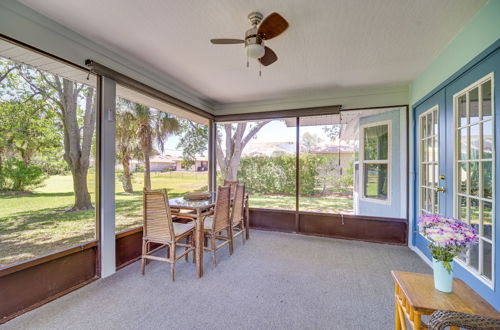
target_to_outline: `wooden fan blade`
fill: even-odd
[[[267,66],[277,61],[278,59],[277,55],[276,54],[273,50],[266,46],[265,49],[265,53],[263,57],[259,58],[259,61],[262,65]]]
[[[240,44],[244,43],[244,40],[238,39],[212,39],[209,41],[213,44]]]
[[[280,14],[276,13],[272,13],[263,20],[258,29],[258,33],[262,39],[267,40],[274,38],[282,33],[288,28],[289,24]]]

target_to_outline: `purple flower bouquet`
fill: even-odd
[[[452,270],[451,263],[455,257],[464,253],[474,245],[478,243],[478,236],[477,232],[472,226],[457,219],[443,216],[436,214],[424,214],[419,219],[419,232],[430,241],[428,246],[435,260],[443,262],[443,265],[450,274]]]

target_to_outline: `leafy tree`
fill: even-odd
[[[63,157],[71,172],[73,179],[73,188],[75,196],[75,202],[70,211],[86,210],[93,208],[87,183],[87,176],[90,162],[89,160],[95,127],[96,115],[95,95],[94,88],[84,84],[79,83],[23,65],[19,65],[18,70],[32,91],[33,95],[40,95],[57,113],[58,118],[61,124],[64,147]]]
[[[195,162],[197,156],[203,156],[207,152],[208,140],[208,126],[187,120],[181,119],[179,122],[179,128],[180,138],[176,148],[182,149],[182,164],[183,168],[190,168]]]
[[[0,133],[4,142],[9,144],[9,148],[13,151],[19,154],[22,159],[27,165],[31,164],[35,155],[42,156],[48,155],[56,151],[61,142],[61,137],[55,129],[56,117],[56,113],[42,101],[32,100],[25,102],[12,101],[0,103]]]
[[[308,132],[304,132],[301,137],[300,142],[301,151],[306,153],[310,152],[322,142],[322,139],[318,136],[316,134],[312,134]]]
[[[30,165],[23,161],[15,158],[11,158],[5,161],[4,169],[4,173],[6,185],[6,190],[15,191],[25,191],[29,188],[34,188],[38,186],[44,181],[45,175],[43,171],[39,166],[35,165]]]
[[[255,137],[258,131],[271,120],[258,121],[254,126],[251,126],[245,122],[220,124],[222,129],[216,140],[216,156],[217,162],[224,180],[235,181],[237,180],[237,175],[243,150],[250,140]],[[245,133],[248,125],[249,131]]]

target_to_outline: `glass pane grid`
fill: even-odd
[[[421,132],[420,139],[420,154],[419,158],[420,162],[420,213],[437,213],[439,208],[438,205],[438,196],[435,191],[438,181],[438,154],[437,150],[438,146],[438,128],[437,124],[438,116],[438,110],[431,110],[420,117],[420,128]]]
[[[493,192],[492,183],[494,166],[493,161],[493,128],[491,79],[471,88],[456,98],[456,112],[458,117],[456,129],[458,156],[455,166],[458,177],[458,188],[455,194],[457,203],[457,214],[460,219],[472,225],[479,233],[479,244],[475,246],[466,254],[465,258],[458,258],[464,261],[473,272],[491,281],[493,265],[492,253],[494,246],[492,234],[493,222]]]

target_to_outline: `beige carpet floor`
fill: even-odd
[[[218,266],[212,267],[210,254],[205,253],[205,276],[200,279],[196,278],[194,264],[181,261],[176,265],[176,282],[170,282],[168,264],[152,261],[146,268],[145,276],[139,275],[139,262],[135,263],[119,271],[113,276],[100,280],[8,322],[3,327],[7,329],[373,329],[384,330],[393,328],[393,283],[390,273],[392,269],[428,273],[430,269],[418,256],[407,247],[261,231],[252,231],[250,240],[244,246],[239,239],[234,254],[230,257],[225,249],[219,251]]]

